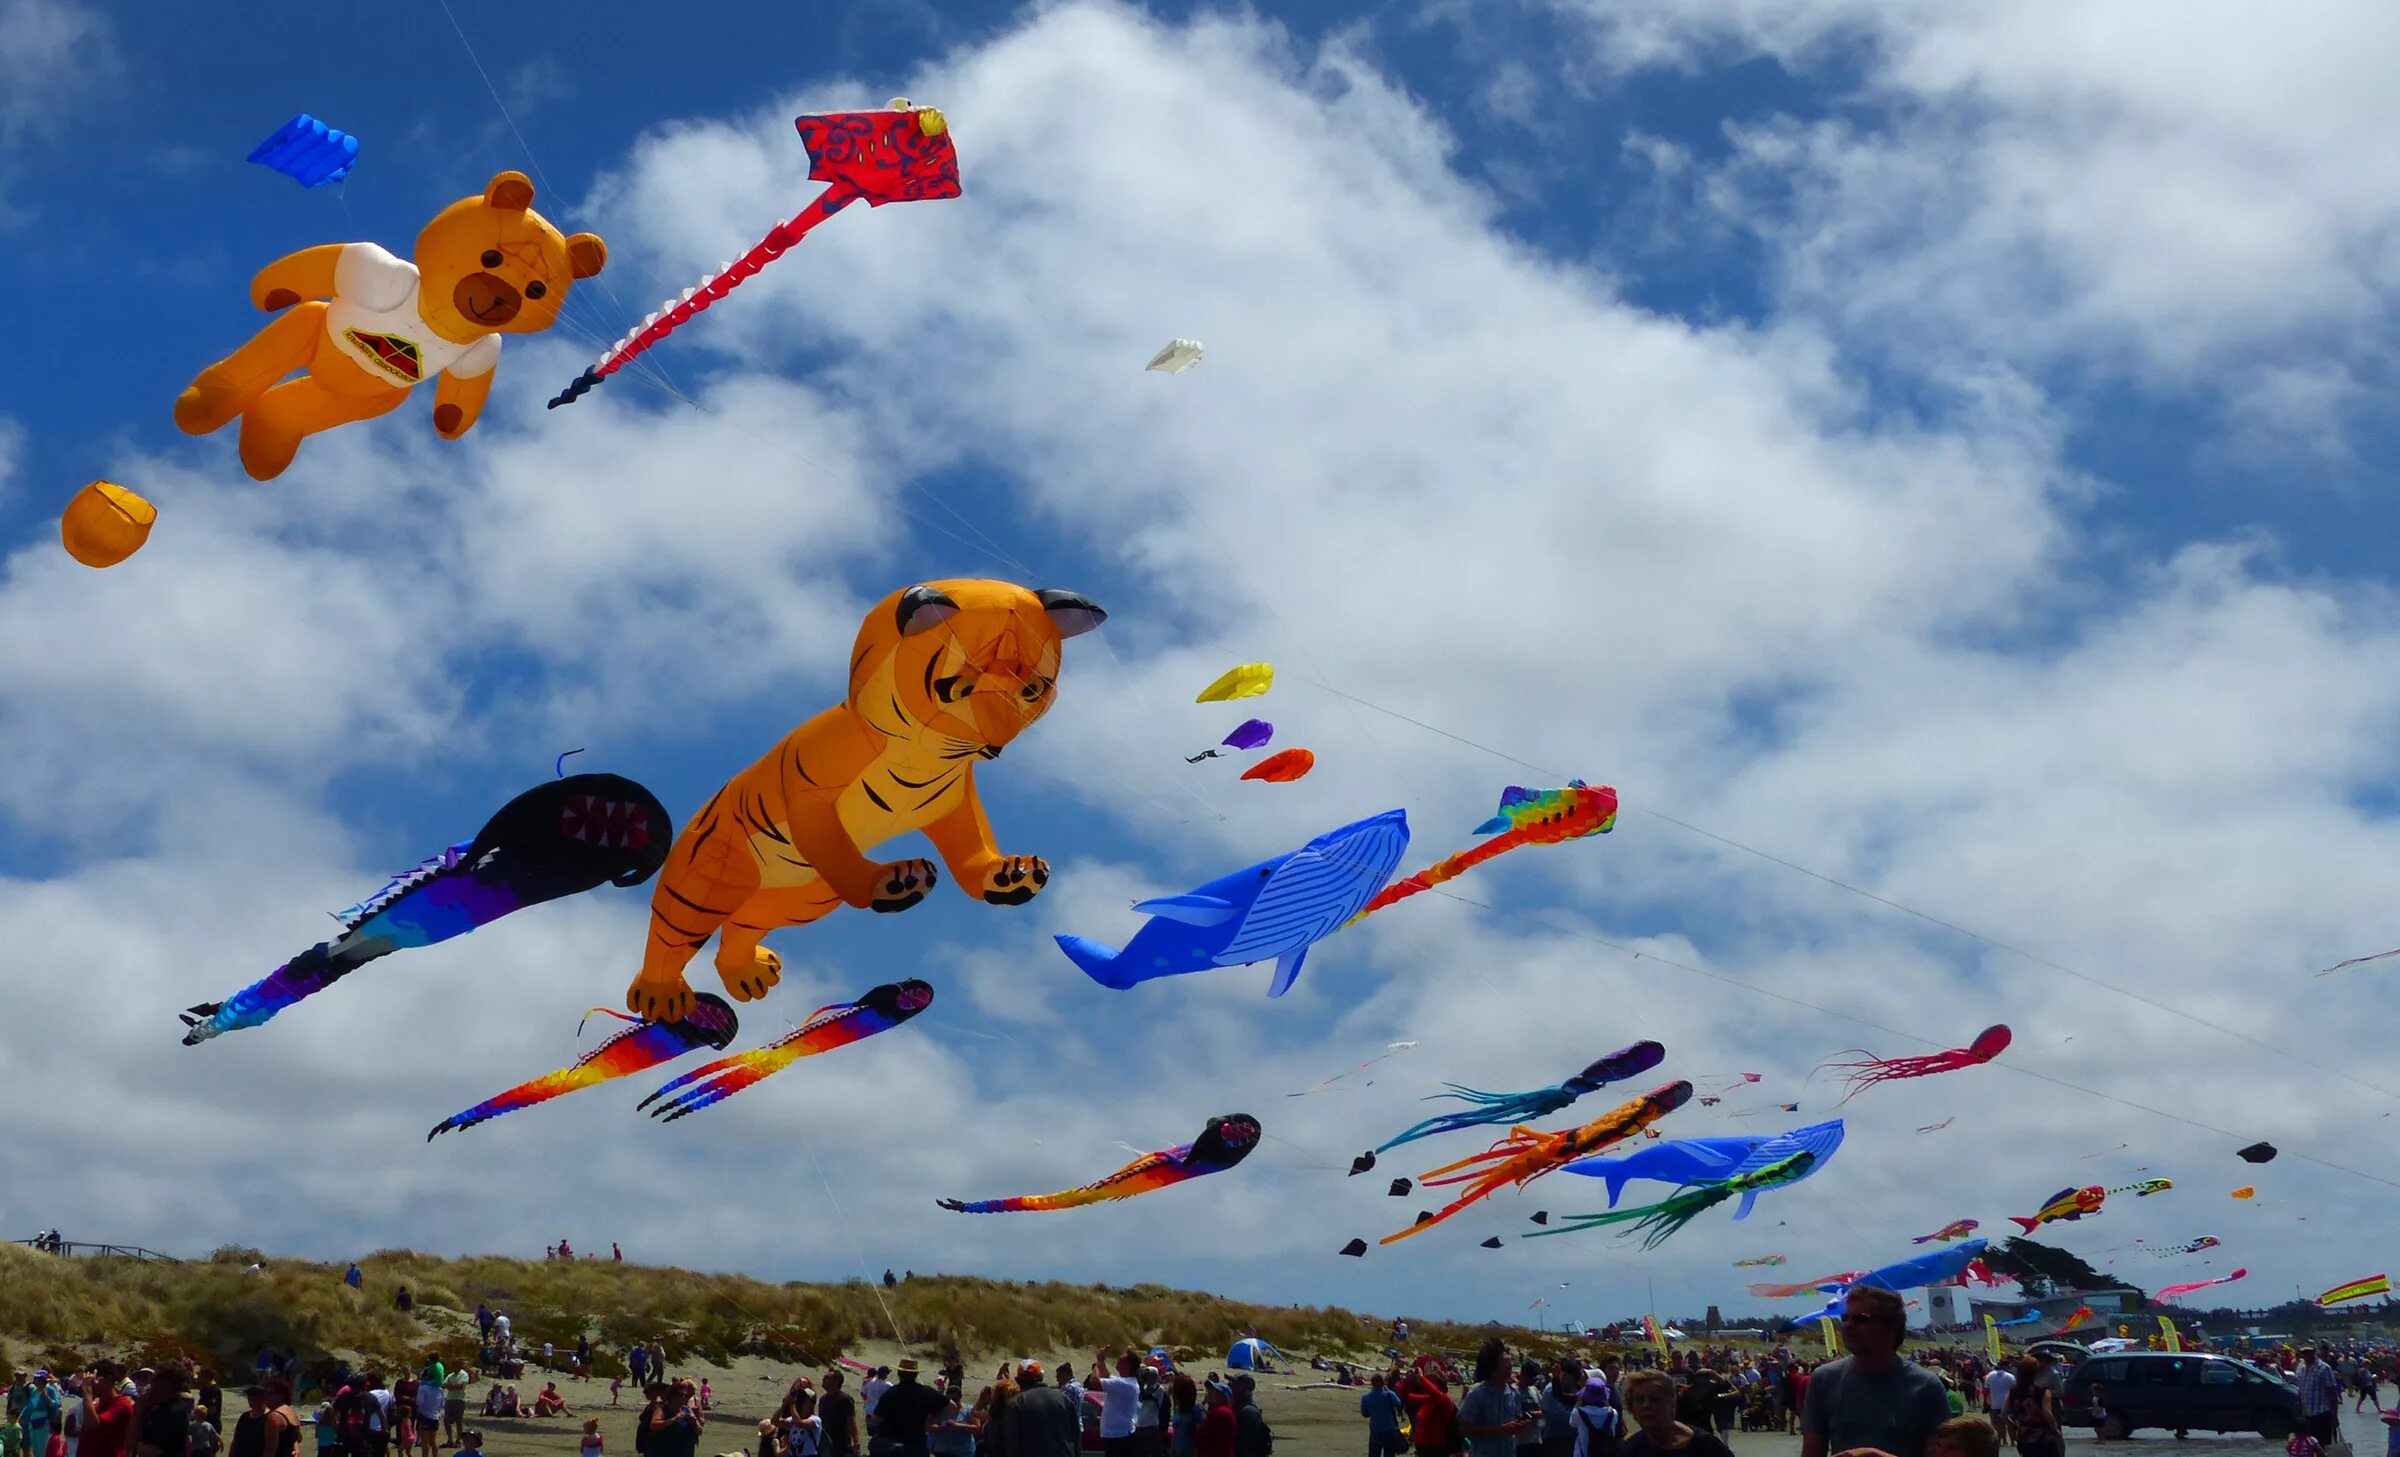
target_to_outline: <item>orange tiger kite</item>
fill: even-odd
[[[759,943],[771,930],[810,923],[842,905],[896,913],[920,903],[939,877],[928,859],[871,862],[866,853],[905,831],[922,830],[964,891],[994,905],[1023,905],[1044,888],[1050,871],[1041,857],[1000,854],[974,787],[974,763],[996,757],[1053,702],[1064,639],[1098,627],[1107,614],[1079,593],[986,580],[943,580],[897,591],[871,609],[856,640],[846,700],[813,716],[716,794],[680,832],[658,877],[642,969],[627,991],[628,1009],[650,1020],[681,1021],[694,1004],[683,970],[702,944],[722,928],[715,964],[730,998],[756,1000],[780,981],[780,958]]]

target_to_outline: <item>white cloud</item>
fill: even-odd
[[[1962,356],[1962,341],[2035,365],[2070,358],[2179,388],[2304,361],[2376,369],[2397,281],[2389,260],[2400,208],[2400,165],[2378,141],[2400,117],[2385,77],[2400,47],[2391,12],[2374,4],[2327,4],[2287,18],[2234,4],[1922,6],[1863,0],[1801,8],[1750,3],[1598,5],[1559,0],[1560,9],[1592,18],[1600,61],[1612,72],[1703,68],[1760,55],[1847,92],[1821,121],[1783,117],[1734,129],[1722,201],[1776,244],[1786,298],[1886,345],[1900,341],[1923,366]]]
[[[1391,1304],[1504,1316],[1507,1282],[1575,1278],[1603,1317],[1631,1308],[1620,1276],[1654,1275],[1674,1308],[1744,1304],[1725,1274],[1739,1253],[1847,1269],[1970,1210],[1996,1228],[2122,1139],[2180,1191],[2108,1217],[2108,1233],[2243,1235],[2259,1281],[2314,1278],[2332,1254],[2275,1241],[2303,1208],[2330,1247],[2383,1190],[2297,1157],[2357,1158],[2356,1123],[2391,1106],[2260,1050],[1932,930],[1640,814],[1661,807],[2353,1070],[2373,1068],[2373,980],[2301,984],[2299,972],[2382,937],[2400,837],[2360,800],[2390,775],[2399,625],[2380,589],[2283,577],[2260,546],[2197,541],[2120,579],[2085,536],[2093,483],[2060,467],[2055,401],[1961,347],[1959,404],[1937,428],[1888,419],[1805,315],[1711,329],[1650,315],[1494,230],[1494,202],[1448,170],[1455,141],[1421,105],[1339,43],[1312,52],[1250,19],[1177,26],[1082,2],[894,83],[822,85],[756,116],[659,125],[594,196],[592,226],[670,279],[697,277],[807,193],[789,114],[912,94],[952,116],[966,195],[845,215],[669,342],[661,357],[713,412],[662,405],[624,378],[567,411],[539,410],[582,346],[511,347],[491,417],[463,444],[433,441],[418,409],[317,441],[271,490],[239,486],[225,439],[117,464],[163,505],[153,544],[125,568],[90,574],[30,539],[0,575],[0,813],[62,846],[55,875],[0,881],[10,955],[103,988],[123,1017],[47,1002],[0,1034],[0,1099],[113,1065],[125,1165],[154,1171],[233,1143],[215,1189],[286,1179],[272,1209],[224,1193],[172,1211],[75,1182],[15,1217],[179,1244],[237,1238],[332,1254],[391,1243],[520,1248],[564,1212],[644,1256],[799,1273],[892,1265],[1183,1281],[1267,1297]],[[568,1057],[572,1010],[615,1000],[638,955],[640,896],[606,891],[370,968],[263,1030],[176,1050],[167,1012],[232,988],[324,932],[320,914],[430,847],[410,785],[490,804],[588,733],[682,810],[833,692],[858,610],[889,584],[960,567],[1088,590],[1116,615],[1069,648],[1060,708],[983,775],[1002,847],[1048,854],[1058,878],[1020,912],[941,897],[901,917],[840,917],[783,938],[793,983],[750,1014],[744,1046],[871,982],[922,973],[941,995],[919,1024],[789,1072],[662,1137],[629,1111],[664,1072],[405,1151],[419,1127]],[[1712,1216],[1648,1257],[1590,1236],[1478,1251],[1534,1208],[1596,1208],[1593,1186],[1561,1175],[1354,1266],[1331,1251],[1403,1226],[1418,1207],[1338,1170],[1409,1121],[1438,1082],[1531,1087],[1645,1034],[1669,1043],[1672,1073],[1755,1068],[1767,1081],[1669,1132],[1763,1129],[1769,1101],[1831,1102],[1810,1068],[1833,1048],[1923,1049],[1776,997],[1940,1039],[2008,1020],[2020,1038],[2004,1065],[1861,1097],[1839,1162],[1738,1226]],[[1122,936],[1133,896],[1179,890],[1358,815],[1405,803],[1423,858],[1462,845],[1504,782],[1549,779],[1344,700],[1318,682],[1544,765],[1621,785],[1630,811],[1608,839],[1513,857],[1456,886],[1496,913],[1428,895],[1324,946],[1284,1000],[1254,967],[1100,992],[1055,954],[1053,932]],[[1272,1137],[1239,1174],[1041,1223],[942,1215],[931,1200],[1071,1185],[1239,1107]],[[1321,756],[1307,781],[1267,787],[1182,759],[1252,712]],[[2286,1144],[2288,1161],[2254,1172],[2210,1134],[2026,1076],[2031,1071]],[[1277,661],[1271,698],[1204,709],[1189,699],[1228,662]],[[287,1166],[299,1117],[333,1147],[388,1136],[389,1166]],[[1139,366],[1170,336],[1205,339],[1208,363],[1171,380]],[[1421,1048],[1324,1093],[1288,1098],[1400,1037]],[[2217,1204],[2240,1181],[2269,1189],[2264,1209]]]
[[[69,0],[0,0],[0,148],[13,149],[32,137],[55,132],[71,110],[100,89],[118,67],[109,18],[99,9]]]

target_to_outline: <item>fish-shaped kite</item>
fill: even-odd
[[[1739,1259],[1733,1262],[1735,1267],[1757,1267],[1780,1266],[1787,1263],[1787,1257],[1779,1253],[1762,1256]]]
[[[1273,754],[1253,765],[1240,776],[1242,780],[1277,783],[1292,782],[1304,777],[1313,770],[1316,760],[1312,750],[1305,748],[1289,748]]]
[[[1231,701],[1263,695],[1272,689],[1276,670],[1271,663],[1257,662],[1237,666],[1228,670],[1201,691],[1195,698],[1196,703]]]
[[[2246,1276],[2247,1268],[2240,1268],[2227,1275],[2208,1280],[2169,1285],[2158,1290],[2153,1299],[2163,1302],[2200,1290],[2240,1280]]]
[[[1277,966],[1268,994],[1280,997],[1295,982],[1309,948],[1347,923],[1387,883],[1406,851],[1409,833],[1405,812],[1395,809],[1324,833],[1298,850],[1241,869],[1187,893],[1137,902],[1134,908],[1152,917],[1121,951],[1081,936],[1059,935],[1054,939],[1070,960],[1101,986],[1123,991],[1144,981],[1274,958]]]
[[[1979,1221],[1972,1218],[1961,1218],[1927,1235],[1916,1237],[1911,1242],[1919,1245],[1965,1238],[1979,1228]]]
[[[1546,845],[1606,833],[1614,828],[1619,802],[1613,787],[1588,785],[1575,779],[1560,789],[1530,789],[1513,785],[1503,791],[1496,816],[1480,824],[1473,833],[1495,836],[1474,847],[1447,857],[1413,875],[1389,885],[1356,913],[1359,920],[1399,901],[1432,888],[1513,849],[1528,845]]]
[[[1619,1223],[1632,1223],[1635,1231],[1646,1232],[1641,1247],[1649,1250],[1673,1235],[1699,1215],[1738,1195],[1753,1201],[1758,1193],[1793,1183],[1807,1176],[1817,1162],[1816,1155],[1803,1150],[1761,1167],[1717,1181],[1687,1186],[1660,1203],[1599,1214],[1565,1216],[1566,1224],[1536,1232],[1534,1238]]]
[[[1440,1222],[1509,1183],[1522,1186],[1576,1159],[1639,1132],[1688,1101],[1693,1091],[1687,1080],[1661,1086],[1579,1127],[1547,1133],[1519,1126],[1484,1152],[1429,1171],[1419,1177],[1425,1185],[1466,1184],[1466,1191],[1451,1204],[1408,1229],[1386,1236],[1379,1242],[1387,1245]]]
[[[2392,1286],[2388,1274],[2380,1274],[2344,1283],[2325,1292],[2314,1302],[2321,1307],[2327,1307],[2373,1296],[2391,1294]]]
[[[1191,1144],[1146,1154],[1110,1174],[1087,1185],[1056,1193],[974,1201],[943,1199],[937,1201],[942,1209],[973,1214],[1054,1211],[1132,1197],[1237,1166],[1253,1152],[1262,1133],[1257,1120],[1243,1113],[1213,1117]]]
[[[767,1078],[801,1058],[843,1047],[906,1022],[929,1006],[935,993],[923,980],[911,979],[877,986],[852,1003],[836,1003],[818,1009],[800,1027],[768,1044],[709,1064],[674,1079],[643,1099],[639,1107],[649,1110],[652,1116],[671,1122],[712,1105]]]
[[[895,97],[884,110],[799,116],[794,124],[811,158],[810,180],[830,184],[801,211],[772,229],[742,257],[662,304],[549,402],[550,409],[572,402],[800,242],[812,229],[860,199],[875,207],[898,201],[950,199],[960,196],[959,162],[942,112]]]
[[[1221,742],[1221,748],[1244,750],[1265,746],[1272,738],[1274,729],[1270,722],[1250,718],[1227,734]],[[1222,756],[1219,748],[1211,748],[1197,755],[1186,757],[1186,763],[1195,763]]]
[[[258,1026],[366,964],[396,951],[438,944],[531,906],[588,891],[600,885],[636,886],[658,872],[674,836],[674,823],[656,797],[638,783],[614,774],[578,774],[540,784],[505,804],[470,841],[457,843],[392,879],[378,893],[338,914],[344,934],[304,951],[262,979],[217,1002],[197,1004],[183,1014],[185,1046],[193,1046],[229,1031]]]
[[[2218,1247],[2222,1242],[2215,1236],[2202,1236],[2182,1244],[2165,1247],[2146,1247],[2144,1252],[2155,1257],[2172,1257]]]
[[[2028,1233],[2046,1223],[2079,1220],[2084,1216],[2099,1213],[2107,1193],[2101,1186],[2071,1187],[2060,1191],[2047,1200],[2034,1217],[2011,1216],[2011,1221],[2018,1224]]]
[[[1800,1329],[1823,1318],[1838,1318],[1841,1313],[1840,1291],[1859,1286],[1869,1286],[1897,1292],[1952,1282],[1985,1253],[1989,1242],[1977,1237],[1950,1248],[1818,1284],[1815,1288],[1836,1293],[1837,1298],[1821,1311],[1788,1322],[1786,1329]]]
[[[1923,1077],[1989,1063],[2010,1045],[2012,1034],[2007,1025],[1995,1025],[1980,1032],[1967,1046],[1924,1055],[1883,1059],[1856,1048],[1857,1061],[1830,1061],[1819,1066],[1818,1071],[1832,1069],[1848,1073],[1844,1103],[1866,1089],[1886,1081]]]
[[[1447,1093],[1432,1095],[1426,1100],[1448,1097],[1470,1104],[1469,1108],[1442,1113],[1421,1121],[1374,1149],[1379,1154],[1417,1139],[1483,1125],[1505,1125],[1545,1117],[1564,1108],[1599,1087],[1633,1078],[1653,1069],[1663,1061],[1666,1049],[1658,1042],[1645,1040],[1628,1045],[1591,1063],[1579,1073],[1557,1084],[1518,1093],[1490,1093],[1446,1083]]]
[[[1821,1169],[1842,1143],[1845,1130],[1842,1120],[1832,1120],[1765,1137],[1715,1138],[1672,1140],[1624,1156],[1583,1158],[1568,1166],[1568,1172],[1603,1178],[1608,1188],[1610,1207],[1614,1208],[1625,1184],[1637,1178],[1682,1184],[1698,1184],[1733,1178],[1788,1159],[1792,1154],[1805,1151],[1813,1155],[1813,1162],[1792,1181]],[[1746,1219],[1755,1205],[1755,1192],[1746,1193],[1734,1219]]]
[[[702,1047],[721,1050],[738,1035],[738,1019],[723,998],[698,992],[692,1012],[681,1022],[646,1021],[608,1008],[594,1008],[585,1014],[613,1017],[631,1024],[612,1034],[570,1066],[520,1084],[440,1122],[427,1135],[428,1141],[446,1132],[464,1128],[597,1084],[648,1070]]]
[[[2172,1180],[2163,1178],[2155,1178],[2126,1185],[2109,1188],[2105,1192],[2109,1194],[2131,1193],[2134,1197],[2142,1198],[2174,1188]]]

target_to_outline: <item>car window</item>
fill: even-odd
[[[2242,1384],[2243,1374],[2237,1367],[2225,1362],[2206,1362],[2200,1368],[2200,1381],[2203,1386],[2216,1387]]]
[[[2105,1384],[2119,1384],[2127,1380],[2127,1368],[2132,1363],[2122,1360],[2106,1360],[2085,1363],[2090,1375],[2090,1380]]]

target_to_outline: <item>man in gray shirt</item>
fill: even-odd
[[[1002,1448],[1016,1457],[1078,1457],[1081,1437],[1081,1397],[1072,1390],[1044,1385],[1041,1364],[1028,1360],[1019,1370],[1020,1394],[1011,1400],[1002,1415]]]
[[[1923,1457],[1930,1434],[1950,1417],[1946,1391],[1939,1377],[1898,1354],[1906,1336],[1905,1307],[1898,1292],[1856,1285],[1846,1293],[1841,1331],[1848,1355],[1817,1368],[1809,1381],[1801,1413],[1802,1457],[1840,1457],[1844,1454],[1875,1453],[1888,1457]]]

